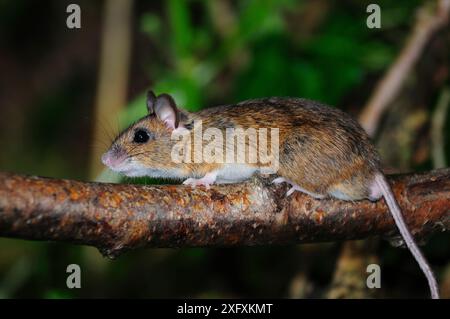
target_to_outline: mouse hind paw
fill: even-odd
[[[279,178],[275,178],[272,182],[274,184],[279,184],[284,182],[289,183],[286,179],[282,177],[277,177]]]
[[[296,191],[298,191],[306,194],[316,199],[321,199],[325,197],[325,195],[315,193],[307,190],[287,179],[283,177],[278,177],[273,180],[272,183],[277,184],[283,183],[284,182],[290,185],[292,187],[287,191],[286,195],[287,197],[294,193]]]
[[[325,198],[325,195],[314,193],[307,190],[295,184],[292,184],[292,186],[288,191],[285,196],[289,196],[296,191],[298,191],[302,193],[304,193],[316,199],[321,199]]]

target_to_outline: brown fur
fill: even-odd
[[[236,104],[205,109],[196,113],[188,113],[183,111],[180,117],[180,124],[190,129],[194,120],[201,118],[204,130],[209,127],[215,127],[223,131],[227,128],[279,128],[280,153],[280,167],[277,174],[290,180],[310,192],[325,195],[331,192],[340,192],[355,200],[368,197],[369,187],[374,175],[379,169],[379,157],[369,138],[357,122],[344,112],[310,100],[294,98],[266,98],[246,101]],[[171,169],[175,165],[189,176],[200,177],[213,170],[219,168],[221,164],[175,164],[171,162],[170,154],[175,141],[170,140],[170,131],[154,116],[147,116],[131,126],[116,139],[116,144],[125,149],[126,153],[135,157],[140,162],[149,167]],[[137,146],[132,143],[134,130],[139,127],[144,127],[155,135],[154,141]]]
[[[219,127],[223,125],[248,128],[278,127],[280,131],[280,167],[278,175],[286,178],[312,193],[323,194],[336,190],[344,193],[354,200],[367,197],[374,173],[379,170],[379,157],[368,136],[356,121],[347,114],[341,111],[310,100],[293,98],[268,98],[245,101],[238,104],[218,107],[203,110],[197,113],[196,117],[203,119],[204,126]]]

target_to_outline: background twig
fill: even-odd
[[[117,132],[108,132],[106,127],[101,125],[106,125],[110,126],[114,123],[117,123],[117,116],[127,103],[128,76],[130,64],[131,40],[131,21],[132,17],[133,1],[111,0],[107,0],[104,4],[104,18],[102,34],[102,40],[100,62],[101,60],[98,82],[98,89],[95,106],[94,141],[106,141],[110,140],[108,134],[116,134]],[[90,176],[94,180],[102,169],[102,165],[98,160],[102,153],[102,149],[95,148],[91,154],[90,169]]]
[[[447,117],[449,105],[450,105],[450,90],[446,87],[442,92],[440,97],[435,111],[432,118],[431,125],[431,139],[433,147],[432,148],[432,152],[433,166],[436,168],[441,168],[446,167],[445,148],[445,138],[444,133],[445,121]]]
[[[361,113],[359,119],[360,122],[369,135],[373,136],[379,124],[380,119],[384,111],[396,96],[404,83],[406,78],[419,58],[429,40],[434,33],[447,23],[450,7],[450,0],[441,0],[437,2],[437,8],[430,8],[430,3],[424,2],[423,6],[418,10],[417,20],[409,39],[394,63],[378,84],[374,92]]]

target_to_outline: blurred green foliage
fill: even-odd
[[[154,82],[152,86],[158,92],[169,92],[190,111],[198,110],[214,99],[214,94],[221,89],[219,75],[228,68],[233,70],[232,86],[223,93],[227,102],[269,95],[305,96],[332,104],[337,104],[340,98],[363,79],[368,72],[377,72],[384,69],[392,60],[398,49],[390,43],[375,36],[381,32],[368,29],[365,25],[366,18],[364,1],[352,6],[352,10],[340,9],[338,5],[328,12],[317,36],[313,34],[305,39],[297,39],[287,22],[286,14],[291,11],[300,11],[308,3],[291,0],[277,1],[266,0],[260,1],[253,0],[239,2],[224,16],[229,16],[224,23],[225,32],[218,31],[214,21],[220,17],[212,15],[217,2],[211,1],[191,1],[170,0],[166,2],[165,15],[146,13],[140,19],[141,30],[153,40],[160,51],[150,53],[152,57],[149,67]],[[383,23],[393,28],[406,25],[418,1],[411,1],[408,5],[383,1]],[[190,14],[190,5],[194,3],[202,14],[194,17]],[[301,28],[301,21],[295,21],[297,28]]]

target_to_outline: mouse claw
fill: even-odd
[[[190,178],[186,179],[183,183],[185,185],[189,185],[193,188],[197,187],[198,186],[203,186],[208,190],[210,189],[211,183],[212,185],[215,181],[215,175],[213,174],[208,174],[201,178],[200,179]]]
[[[287,190],[286,197],[288,197],[293,193],[298,190],[294,185],[293,187],[291,187],[288,191]]]
[[[183,183],[183,184],[191,187],[191,188],[195,188],[197,185],[197,180],[193,178],[190,178],[186,179]]]
[[[187,185],[192,187],[190,188],[194,188],[199,185],[198,180],[194,178],[189,178],[182,182],[184,183],[181,184]]]

